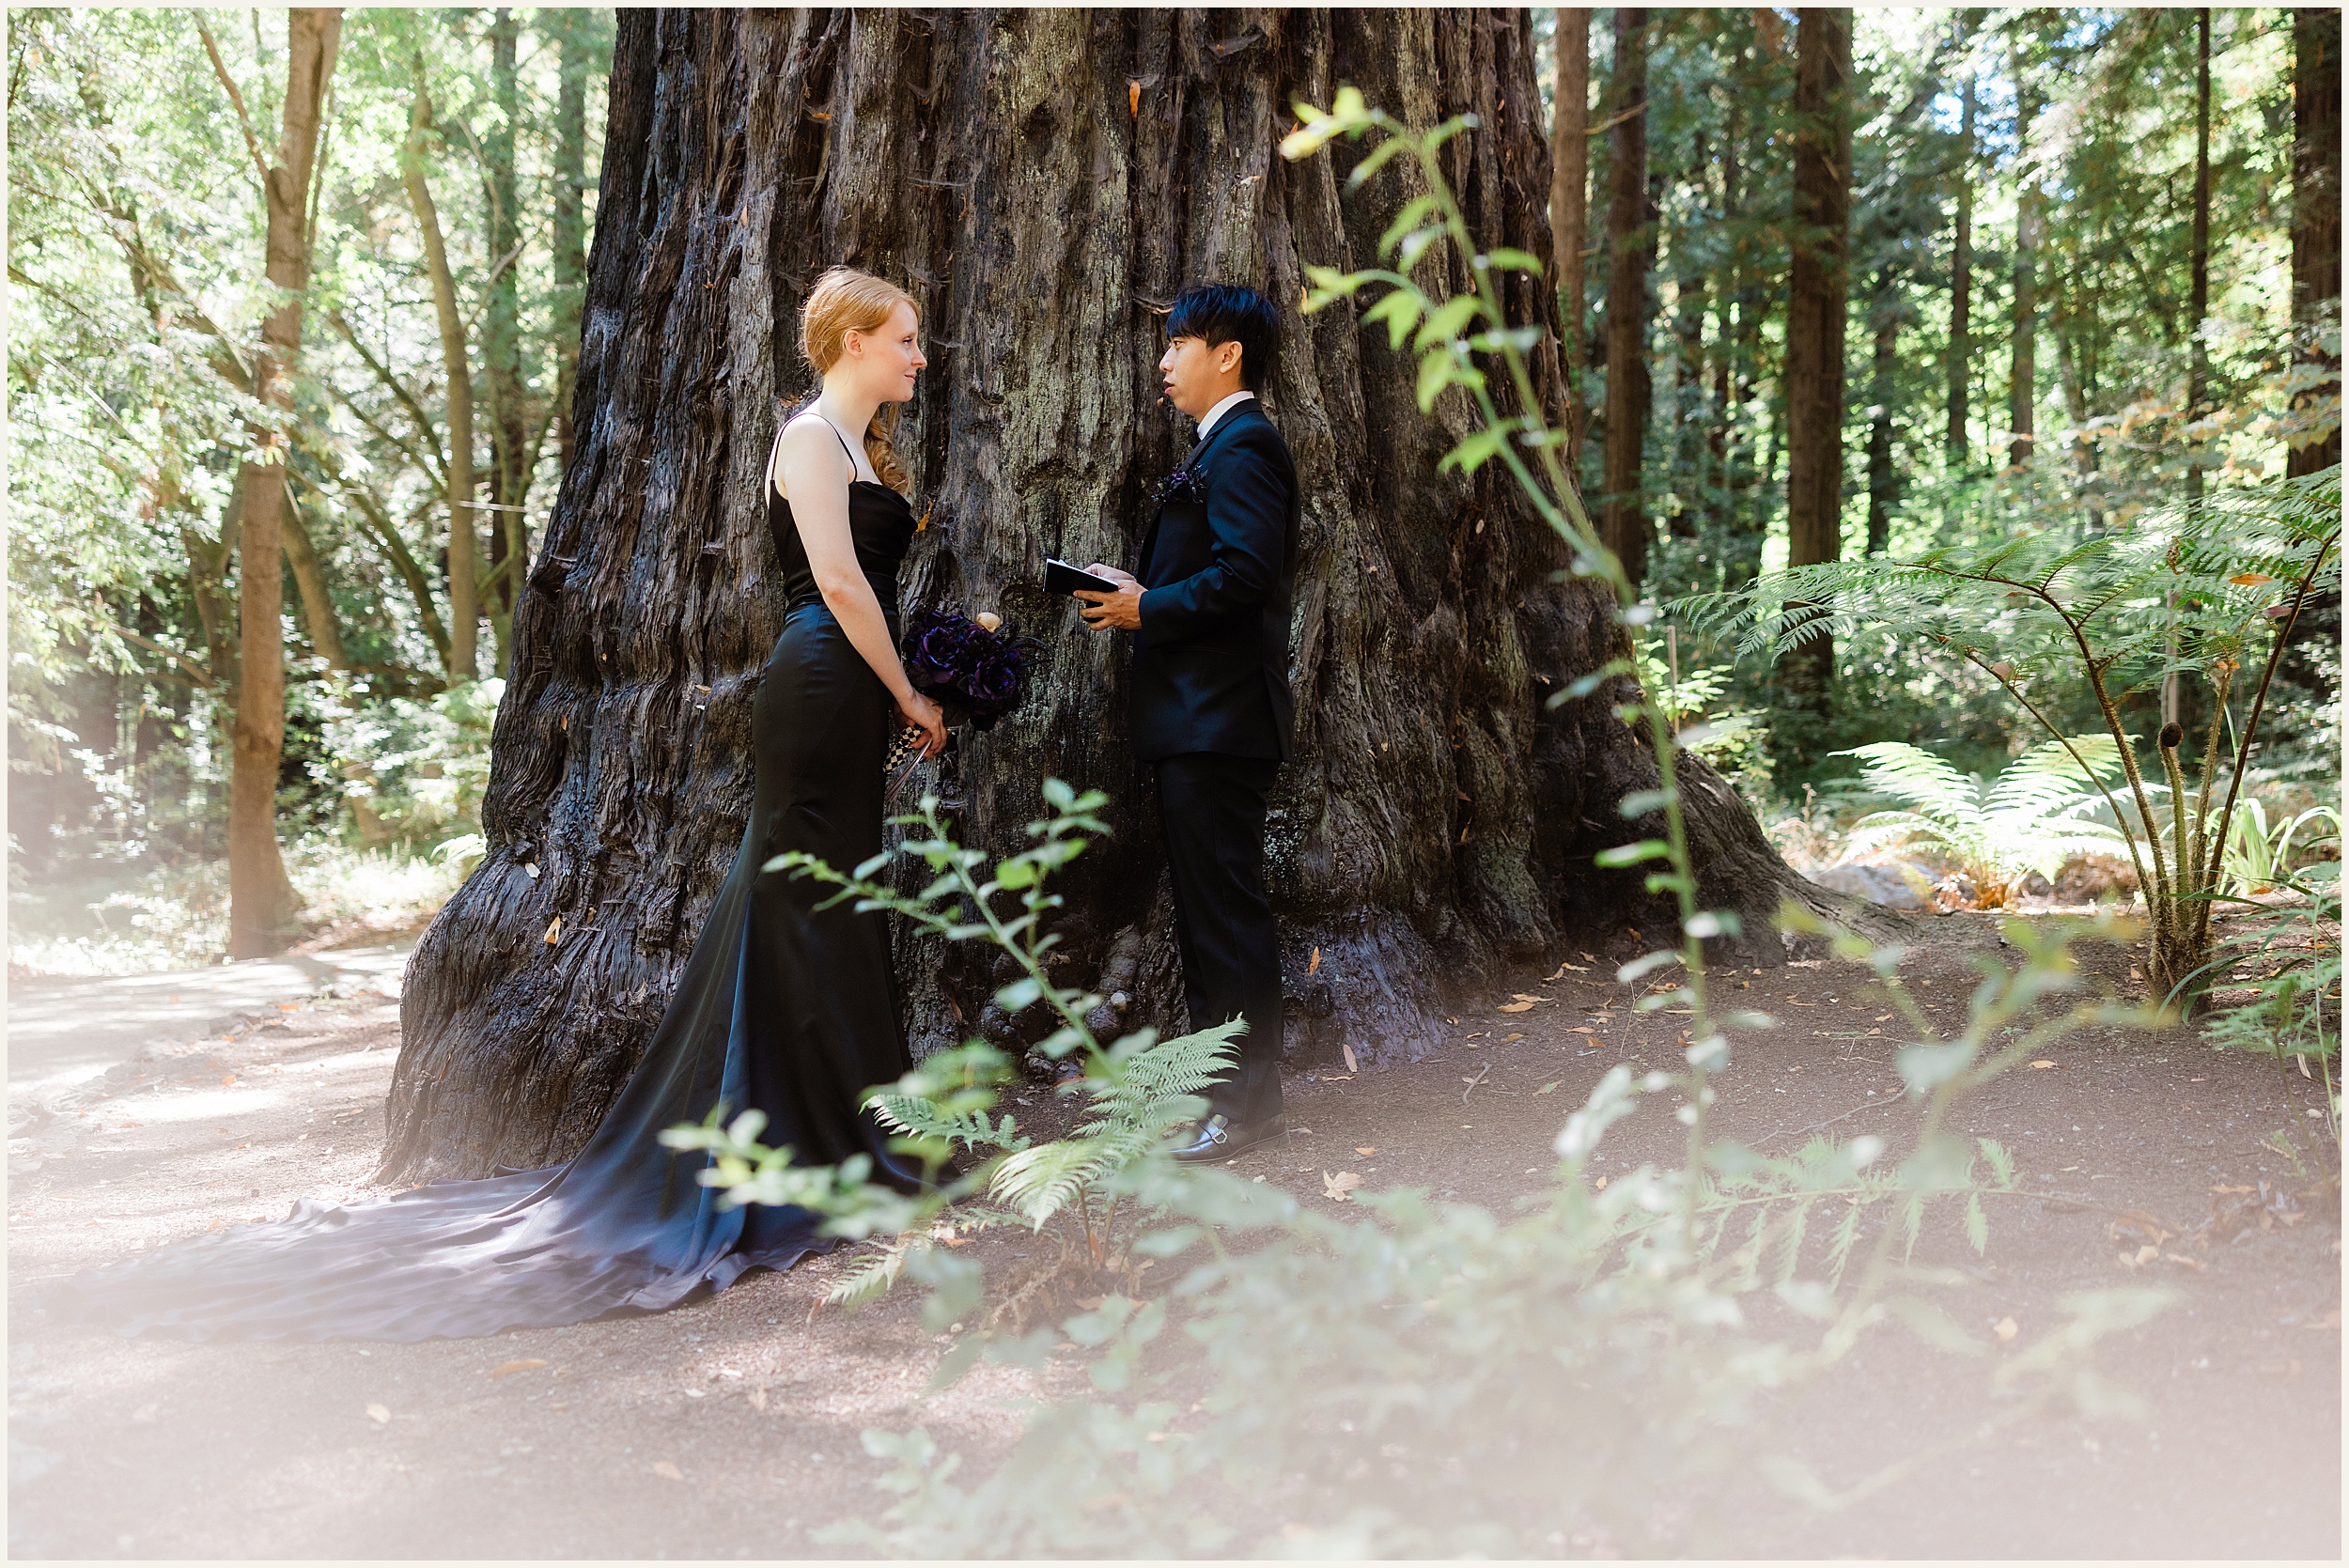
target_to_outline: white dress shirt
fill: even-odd
[[[1252,391],[1243,389],[1228,396],[1217,403],[1199,423],[1197,439],[1203,442],[1224,414],[1242,401],[1254,398],[1256,395]]]

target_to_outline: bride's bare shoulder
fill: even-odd
[[[778,497],[789,499],[783,471],[787,458],[800,462],[821,461],[827,453],[837,455],[841,445],[823,414],[811,408],[786,421],[778,431],[767,468],[767,483]]]

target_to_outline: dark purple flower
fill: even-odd
[[[900,645],[909,676],[915,688],[943,706],[960,710],[974,727],[983,730],[1018,705],[1024,691],[1034,640],[1016,637],[1006,629],[992,632],[959,614],[925,610],[912,614]]]
[[[1187,469],[1179,467],[1157,482],[1153,491],[1154,504],[1161,506],[1172,503],[1205,504],[1206,498],[1205,483],[1199,474]]]

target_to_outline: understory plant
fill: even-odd
[[[1994,780],[1968,774],[1921,748],[1903,742],[1877,742],[1838,753],[1861,759],[1860,785],[1869,794],[1901,802],[1897,808],[1869,814],[1854,823],[1846,842],[1852,851],[1921,844],[1942,851],[1973,880],[1983,908],[2007,906],[2014,884],[2031,873],[2051,879],[2066,861],[2080,855],[2113,851],[2123,844],[2120,830],[2090,818],[2104,801],[2093,768],[2108,779],[2119,773],[2109,737],[2085,737],[2041,746],[2012,761]]]
[[[2118,792],[2098,782],[2146,896],[2151,929],[2146,972],[2152,992],[2170,1005],[2190,1006],[2210,957],[2212,904],[2271,688],[2292,630],[2309,606],[2339,592],[2340,469],[2233,491],[2082,536],[2057,528],[2027,529],[1989,546],[1934,550],[1910,560],[1868,559],[1791,568],[1731,593],[1684,600],[1673,607],[1688,624],[1709,631],[1739,628],[1742,653],[1782,654],[1823,633],[1846,637],[1863,627],[1890,627],[1985,671],[2058,744],[2074,744],[2050,714],[2058,698],[2083,688],[2102,720],[2123,776]],[[2183,725],[2163,722],[2150,737],[2134,734],[2123,704],[2174,676],[2202,682],[2210,706],[2196,780],[2187,780]],[[2140,746],[2155,759],[2155,778],[2139,762]]]
[[[2324,1127],[2332,1153],[2298,1163],[2338,1170],[2341,1117],[2340,1053],[2343,966],[2340,935],[2341,908],[2341,867],[2338,862],[2319,863],[2278,877],[2263,892],[2282,891],[2301,895],[2271,918],[2221,942],[2209,964],[2214,986],[2232,980],[2249,985],[2250,998],[2216,1015],[2206,1024],[2203,1036],[2214,1047],[2267,1055],[2273,1061],[2287,1119],[2286,1142],[2305,1149],[2299,1107],[2287,1077],[2287,1063],[2322,1086]]]

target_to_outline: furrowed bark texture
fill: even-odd
[[[1066,981],[1128,976],[1129,1024],[1183,1022],[1154,808],[1125,742],[1127,645],[1088,632],[1035,587],[1045,556],[1130,561],[1146,520],[1145,490],[1184,454],[1190,430],[1158,405],[1163,305],[1192,280],[1239,280],[1295,303],[1306,263],[1360,266],[1414,186],[1399,163],[1352,198],[1340,190],[1358,146],[1295,166],[1276,153],[1298,97],[1326,103],[1342,82],[1418,125],[1473,110],[1483,128],[1450,144],[1448,171],[1480,242],[1548,254],[1548,162],[1524,11],[621,11],[576,401],[577,446],[521,604],[484,820],[489,854],[421,941],[409,974],[385,1172],[410,1178],[549,1162],[579,1147],[633,1066],[739,844],[752,793],[752,688],[782,618],[758,485],[783,403],[813,384],[789,346],[802,292],[834,260],[903,281],[922,303],[930,369],[900,431],[925,523],[899,583],[902,603],[995,611],[1045,643],[1028,706],[964,748],[956,831],[999,853],[1022,843],[1047,775],[1112,792],[1113,829],[1062,878]],[[1639,835],[1614,805],[1655,781],[1654,758],[1610,711],[1621,685],[1553,711],[1543,698],[1627,648],[1621,629],[1588,586],[1551,580],[1565,557],[1493,464],[1470,482],[1437,467],[1470,419],[1455,394],[1426,420],[1413,402],[1415,365],[1342,308],[1297,320],[1266,397],[1295,450],[1306,498],[1293,635],[1299,753],[1278,784],[1268,838],[1296,1059],[1334,1056],[1341,1036],[1373,1063],[1422,1052],[1461,993],[1634,918],[1668,931],[1630,876],[1592,869],[1595,850]],[[1745,913],[1751,962],[1780,961],[1765,921],[1793,879],[1728,788],[1696,763],[1683,778],[1708,845],[1707,900]],[[1016,1047],[1030,1021],[988,1016],[990,955],[900,938],[899,970],[917,1052],[981,1030]],[[1510,285],[1516,318],[1557,323],[1548,280]],[[1540,351],[1541,395],[1561,401],[1554,344]]]

